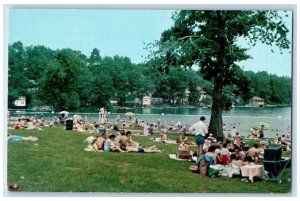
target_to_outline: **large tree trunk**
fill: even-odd
[[[214,70],[216,74],[215,76],[213,93],[212,97],[213,103],[212,101],[211,117],[208,131],[213,134],[213,136],[217,138],[218,142],[219,141],[224,139],[223,129],[222,112],[222,97],[223,83],[223,79],[224,75],[223,74],[225,65],[224,61],[226,60],[224,55],[225,51],[225,47],[227,47],[227,40],[224,34],[225,34],[225,23],[224,16],[221,11],[217,11],[217,21],[218,27],[220,30],[220,34],[215,41],[218,44],[219,48],[217,55],[218,64],[217,64],[215,69]]]
[[[216,81],[214,85],[214,87],[212,97],[213,103],[212,101],[211,116],[208,131],[213,134],[213,136],[217,138],[218,142],[219,141],[224,139],[223,130],[222,111],[222,85]]]

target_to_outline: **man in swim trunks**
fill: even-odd
[[[204,142],[205,144],[205,136],[208,132],[207,128],[204,122],[206,117],[202,116],[200,118],[200,121],[196,123],[189,128],[189,131],[193,131],[195,132],[197,147],[197,154],[199,157],[202,153],[203,147]]]

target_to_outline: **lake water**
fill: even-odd
[[[232,129],[233,125],[244,135],[246,135],[249,127],[255,125],[260,122],[265,122],[269,125],[269,129],[264,132],[269,137],[274,137],[277,133],[280,135],[285,134],[291,130],[292,119],[291,114],[291,107],[266,107],[264,108],[234,108],[229,111],[223,111],[223,123],[225,123],[227,128]],[[210,120],[211,108],[145,108],[143,109],[117,109],[108,111],[109,113],[108,118],[111,122],[115,121],[118,113],[122,119],[130,119],[124,114],[127,112],[132,112],[136,114],[131,118],[136,118],[141,119],[148,123],[156,123],[159,118],[162,124],[171,124],[175,125],[179,122],[182,124],[189,126],[198,121],[200,116],[206,116],[206,124],[208,125]],[[96,111],[95,113],[70,113],[69,117],[77,114],[81,116],[88,121],[99,121],[99,115]],[[25,112],[21,113],[15,112],[9,112],[13,116],[21,115],[30,116],[40,116],[41,112]],[[47,113],[43,112],[45,119],[49,119],[60,116],[58,113]]]

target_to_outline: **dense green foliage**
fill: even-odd
[[[169,159],[169,154],[177,152],[177,145],[170,145],[151,141],[148,137],[133,136],[133,140],[142,143],[144,147],[156,145],[163,153],[150,154],[144,153],[111,153],[88,152],[83,150],[87,145],[82,142],[87,138],[86,134],[63,130],[62,126],[54,128],[46,128],[42,131],[34,130],[9,130],[9,133],[18,134],[24,136],[35,136],[40,139],[35,142],[15,142],[9,141],[7,148],[7,184],[16,183],[22,192],[127,192],[184,193],[227,193],[268,194],[272,193],[278,195],[282,193],[288,195],[291,191],[291,182],[283,179],[281,185],[273,181],[257,181],[253,183],[248,183],[242,182],[240,178],[217,177],[219,178],[202,177],[198,174],[194,173],[189,170],[189,166],[193,165],[196,163],[178,161]],[[291,177],[291,169],[287,168],[283,175]],[[174,135],[167,135],[172,139],[176,138],[178,135],[174,133]],[[158,136],[157,131],[154,136]]]
[[[246,71],[245,74],[251,81],[252,79],[251,86],[251,93],[264,99],[266,103],[275,105],[279,103],[280,104],[290,104],[292,99],[292,86],[291,79],[288,77],[279,77],[273,74],[268,74],[268,73],[264,71],[256,73],[255,73],[251,71]]]
[[[187,104],[199,106],[210,105],[212,101],[211,96],[213,90],[213,86],[212,82],[204,80],[199,71],[190,69],[174,68],[170,69],[169,74],[161,74],[159,70],[153,67],[153,61],[143,64],[132,64],[129,58],[116,56],[112,57],[101,57],[99,50],[94,49],[89,58],[79,52],[70,49],[52,50],[43,46],[36,46],[24,47],[21,42],[17,42],[9,46],[8,92],[9,98],[9,107],[11,107],[11,102],[20,96],[26,96],[28,107],[44,105],[50,105],[54,110],[72,109],[84,106],[93,106],[97,108],[100,106],[110,106],[109,100],[117,100],[120,106],[133,106],[135,97],[141,99],[143,96],[152,94],[152,97],[160,97],[164,99],[164,103],[169,103],[175,99],[177,104]],[[251,88],[250,95],[263,97],[266,103],[273,104],[291,104],[291,79],[287,77],[280,77],[263,72],[256,73],[248,71],[243,73],[248,77],[251,82]],[[210,95],[206,98],[199,102],[200,95],[197,87],[200,87]],[[232,97],[237,105],[243,105],[246,103],[238,100],[237,95]],[[186,88],[190,92],[189,97],[185,97]],[[235,88],[227,88],[228,92],[232,93]],[[140,106],[140,101],[135,103]]]

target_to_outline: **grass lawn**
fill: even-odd
[[[259,194],[276,193],[289,193],[291,190],[291,183],[284,179],[281,184],[271,181],[257,181],[253,183],[246,183],[237,178],[220,177],[216,178],[203,177],[198,174],[189,171],[189,167],[195,163],[170,160],[167,154],[176,153],[177,145],[168,145],[150,141],[149,137],[133,136],[134,140],[142,143],[144,147],[154,145],[161,149],[162,153],[149,154],[143,153],[111,153],[87,152],[83,150],[87,145],[82,142],[88,137],[84,134],[65,130],[61,127],[54,128],[47,128],[43,131],[13,130],[7,132],[24,136],[32,135],[40,139],[35,142],[8,142],[7,165],[7,184],[16,183],[22,192],[146,192],[169,193],[251,193]],[[284,175],[291,176],[291,168],[284,171]],[[173,139],[178,136],[174,135]]]

